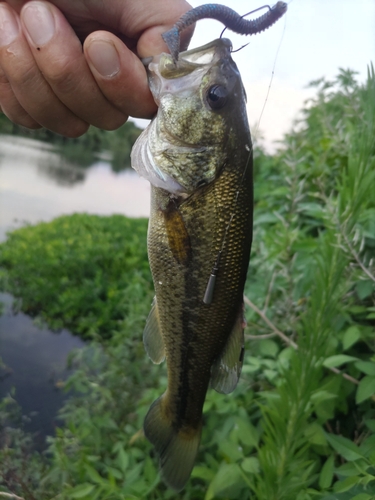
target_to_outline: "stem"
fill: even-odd
[[[346,243],[352,255],[358,264],[364,272],[371,280],[375,282],[375,277],[366,267],[361,260],[359,256],[355,250],[352,246],[346,233],[344,229],[341,226],[342,233],[344,237]]]
[[[276,271],[275,268],[272,274],[266,298],[263,309],[263,313],[265,314],[267,310],[269,303],[272,291],[275,278],[276,274]]]
[[[245,337],[246,340],[252,340],[267,339],[272,338],[278,335],[276,333],[272,333],[270,334],[258,335],[254,335],[246,334]]]
[[[0,497],[13,499],[16,500],[26,500],[22,497],[20,497],[14,494],[10,493],[0,492]]]
[[[245,296],[244,297],[244,302],[260,316],[263,320],[271,329],[277,335],[286,343],[289,345],[291,345],[294,349],[298,350],[298,346],[274,325],[267,317],[250,299]]]
[[[290,339],[273,324],[267,317],[248,297],[244,296],[244,302],[260,316],[263,320],[271,329],[274,333],[269,335],[253,336],[246,335],[246,338],[256,338],[254,339],[268,338],[275,335],[279,336],[287,345],[292,346],[296,350],[298,350],[298,345]],[[342,376],[342,377],[356,385],[359,385],[359,382],[354,378],[347,374],[342,372],[334,367],[330,367],[329,370],[334,373]]]

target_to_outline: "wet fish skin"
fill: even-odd
[[[252,233],[252,148],[246,113],[245,94],[238,70],[230,55],[231,45],[228,39],[219,39],[206,46],[181,54],[176,66],[171,57],[165,54],[149,65],[150,87],[159,106],[158,116],[137,141],[132,154],[132,165],[151,182],[151,211],[148,236],[148,250],[156,297],[144,333],[145,348],[153,361],[158,363],[167,358],[168,386],[166,391],[151,407],[145,419],[144,428],[146,436],[154,445],[159,456],[162,475],[168,485],[176,490],[181,490],[189,478],[199,446],[202,426],[202,410],[210,380],[215,389],[226,394],[235,388],[240,373],[243,351],[243,293],[250,253]],[[213,109],[206,95],[216,85],[229,91],[222,106]],[[211,304],[203,302],[209,278],[217,262],[217,273]]]

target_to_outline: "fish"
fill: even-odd
[[[166,358],[168,379],[166,391],[151,406],[144,420],[144,432],[159,457],[161,475],[167,485],[177,491],[183,489],[189,478],[198,452],[202,430],[202,409],[209,386],[226,395],[235,389],[240,375],[244,352],[244,330],[243,293],[249,261],[252,239],[253,201],[252,146],[246,110],[246,96],[239,71],[231,56],[232,45],[229,39],[220,38],[201,47],[180,53],[176,62],[170,54],[164,53],[149,59],[147,69],[150,88],[158,108],[156,116],[134,144],[131,156],[133,168],[151,183],[151,206],[148,230],[148,255],[156,294],[143,334],[145,348],[153,363],[160,363]]]

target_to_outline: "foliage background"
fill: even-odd
[[[87,348],[75,353],[70,362],[77,369],[66,385],[75,392],[61,411],[64,422],[55,437],[50,437],[47,455],[33,453],[29,437],[10,424],[18,415],[12,396],[0,402],[0,490],[28,499],[178,499],[339,500],[366,500],[375,499],[375,263],[375,74],[371,65],[365,85],[358,85],[353,72],[341,70],[335,82],[315,81],[316,97],[304,108],[304,118],[281,143],[279,152],[271,157],[258,148],[255,152],[255,208],[254,243],[246,290],[247,318],[247,342],[242,378],[234,394],[225,396],[209,391],[204,409],[204,431],[198,459],[186,489],[178,495],[166,489],[159,479],[152,448],[139,432],[145,414],[152,401],[163,392],[166,384],[165,366],[153,366],[144,354],[141,337],[153,293],[145,253],[145,221],[75,215],[14,232],[0,248],[2,287],[20,298],[19,307],[38,315],[52,327],[69,326],[74,332],[92,339]]]

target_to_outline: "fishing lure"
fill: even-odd
[[[257,34],[265,30],[274,24],[287,11],[287,4],[279,0],[273,7],[269,7],[269,11],[254,20],[246,20],[235,11],[229,7],[219,4],[205,4],[197,7],[189,11],[182,16],[169,31],[165,32],[162,36],[168,47],[175,63],[178,59],[180,46],[180,33],[186,28],[201,19],[209,18],[217,20],[221,22],[229,29],[237,33],[245,35],[252,35]]]

